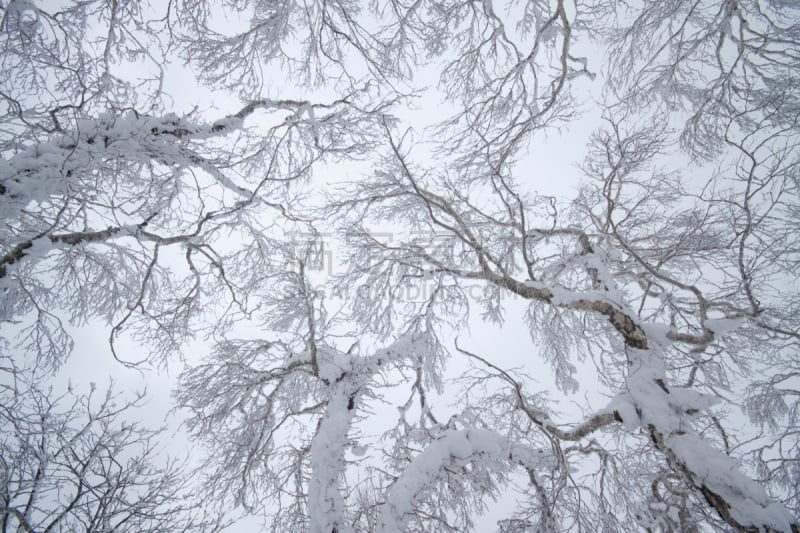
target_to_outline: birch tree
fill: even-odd
[[[199,473],[218,502],[264,516],[273,531],[463,531],[473,529],[493,499],[512,497],[518,508],[492,520],[500,532],[674,530],[797,531],[798,500],[797,141],[798,12],[790,3],[721,1],[620,3],[541,0],[500,4],[459,0],[373,3],[171,0],[164,10],[134,2],[69,2],[59,11],[33,1],[7,2],[3,19],[2,255],[3,320],[20,331],[14,352],[56,369],[70,351],[69,324],[104,323],[112,354],[129,366],[186,360],[175,401],[187,414],[187,429],[210,450]],[[204,83],[240,100],[232,112],[175,114],[164,81],[169,63],[179,58]],[[560,180],[536,162],[552,156],[546,139],[593,118],[603,124],[570,153],[583,178],[572,199],[542,194],[543,183]],[[509,368],[493,350],[470,345],[468,329],[485,324],[511,331],[514,321],[525,323],[527,356]],[[407,109],[432,94],[444,103],[421,129]],[[561,416],[555,399],[577,402],[580,414]],[[119,348],[122,340],[143,345],[136,359]],[[291,94],[270,86],[279,76]],[[132,63],[147,74],[126,75]]]
[[[225,523],[220,514],[208,514],[199,500],[193,496],[190,481],[184,467],[160,453],[159,431],[150,430],[135,421],[136,411],[143,401],[142,393],[126,399],[110,386],[104,391],[91,382],[85,393],[71,387],[62,394],[31,370],[16,368],[12,362],[4,361],[3,369],[0,445],[0,522],[4,531],[36,532],[101,531],[219,531]]]

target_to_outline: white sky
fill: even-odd
[[[575,91],[581,95],[585,113],[583,118],[569,124],[559,132],[550,130],[547,135],[537,134],[526,159],[520,162],[515,172],[518,180],[533,190],[564,199],[573,197],[582,176],[576,165],[582,161],[590,133],[601,123],[599,110],[594,103],[601,98],[602,75],[592,81],[584,77]],[[120,390],[139,390],[146,388],[148,392],[148,407],[139,414],[153,425],[162,425],[172,405],[171,390],[181,366],[179,361],[170,362],[168,369],[134,371],[123,367],[113,360],[108,348],[108,327],[97,322],[75,331],[76,348],[57,378],[63,388],[69,382],[86,392],[92,381],[102,388],[112,376]],[[539,357],[521,316],[522,302],[508,302],[508,320],[502,328],[480,321],[478,310],[473,311],[469,333],[461,333],[463,345],[480,354],[492,353],[492,361],[504,368],[520,367],[532,374],[542,373],[541,387],[552,392],[554,399],[563,397],[552,388],[550,366]],[[167,69],[165,91],[175,103],[166,110],[182,115],[198,108],[210,122],[237,111],[243,104],[236,96],[220,91],[212,92],[198,82],[186,67],[174,64]],[[582,414],[580,406],[605,406],[592,382],[597,375],[589,362],[579,368],[580,393],[559,404],[556,410],[563,413],[563,422],[573,421]],[[442,93],[432,89],[417,101],[418,108],[403,110],[398,113],[405,123],[419,131],[443,115]],[[310,94],[302,88],[289,86],[281,72],[275,70],[263,96],[274,98],[332,100],[337,94]],[[499,517],[507,516],[513,508],[511,500],[504,500],[490,506],[485,519],[478,524],[476,531],[487,531]],[[369,169],[354,165],[349,167],[324,168],[319,179],[329,183],[350,179],[355,174]],[[168,419],[173,437],[165,444],[165,450],[180,456],[192,447],[177,429],[177,418]],[[572,52],[579,56],[589,56],[589,69],[600,74],[603,66],[595,46],[586,46]],[[200,342],[188,347],[184,354],[188,363],[197,362],[206,354]],[[445,419],[458,411],[456,407],[446,405],[447,393],[435,413]],[[120,354],[139,360],[139,347],[128,342],[121,345]],[[256,530],[259,522],[251,520],[238,525],[232,531]],[[462,361],[454,360],[449,368],[451,378],[463,371]],[[256,113],[247,119],[246,125],[256,124],[266,119],[265,114]],[[435,88],[437,79],[432,78],[423,83]],[[454,397],[458,389],[456,385],[448,392]]]

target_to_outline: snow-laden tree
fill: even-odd
[[[68,324],[105,324],[113,355],[130,366],[182,358],[187,365],[175,395],[192,435],[209,447],[200,472],[212,502],[263,515],[273,531],[465,531],[487,510],[500,531],[755,530],[796,531],[800,505],[798,262],[798,112],[800,12],[787,1],[593,2],[550,0],[500,3],[457,0],[402,2],[172,0],[164,6],[129,1],[48,3],[14,0],[5,3],[2,21],[2,162],[0,166],[2,316],[16,358],[32,357],[55,372],[71,348]],[[167,74],[177,60],[207,86],[240,100],[227,112],[177,112]],[[517,341],[527,355],[510,366],[497,348],[478,349],[468,334],[484,324],[516,334],[520,322],[529,332]],[[561,177],[546,170],[551,157],[572,157],[584,178],[572,199],[539,193]],[[547,139],[595,120],[603,125],[568,153],[554,153]],[[410,108],[434,97],[443,103],[421,119]],[[486,506],[494,499],[517,502],[517,509],[501,515]],[[580,409],[559,410],[559,399]]]

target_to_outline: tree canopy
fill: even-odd
[[[3,531],[218,530],[229,512],[259,515],[271,531],[353,532],[467,531],[489,518],[497,531],[799,531],[800,499],[800,165],[800,8],[782,0],[572,0],[401,0],[171,0],[167,2],[7,0],[0,2],[0,331],[3,335],[0,428]],[[70,391],[63,397],[47,384],[72,353],[76,327],[108,337],[108,350],[124,370],[183,366],[174,397],[189,433],[205,450],[192,473],[153,452],[158,433],[120,419],[139,402]],[[203,484],[204,502],[187,497],[192,478]],[[565,151],[554,147],[560,134],[573,139]]]

